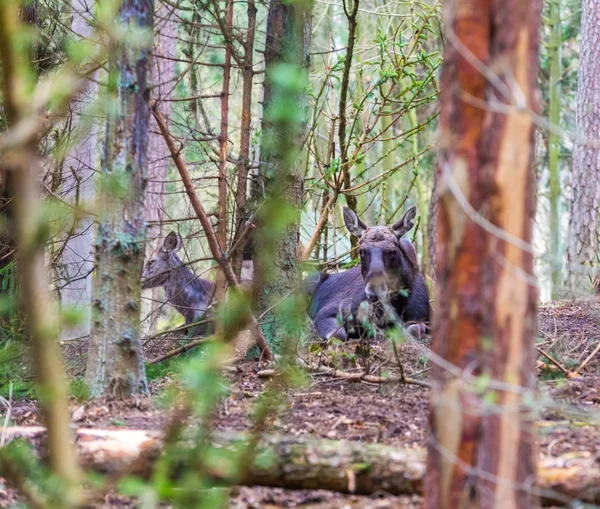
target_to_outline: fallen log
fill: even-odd
[[[291,489],[321,489],[346,493],[370,495],[380,490],[394,495],[421,494],[425,468],[425,453],[424,449],[317,439],[307,437],[266,435],[259,442],[258,451],[262,458],[272,458],[271,464],[253,464],[240,483],[249,486],[258,485]],[[74,431],[80,462],[85,468],[107,474],[149,475],[154,461],[161,452],[162,436],[160,431],[125,429],[94,429],[80,428]],[[588,503],[600,503],[600,464],[590,454],[566,455],[559,457],[541,457],[538,464],[538,487],[543,503],[566,504],[576,500]],[[6,442],[19,438],[24,439],[41,451],[47,435],[45,427],[9,427],[5,429]],[[248,440],[247,436],[239,433],[218,433],[213,438],[215,447],[240,447]]]

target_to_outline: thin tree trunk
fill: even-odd
[[[223,82],[221,94],[221,119],[219,139],[219,168],[218,191],[217,236],[221,252],[225,253],[227,249],[227,169],[228,147],[229,105],[230,85],[233,44],[231,36],[231,31],[233,24],[233,0],[226,0],[226,10],[224,24],[224,28],[227,32],[225,36],[225,61],[223,67]],[[215,296],[218,301],[222,301],[225,294],[227,281],[219,266],[216,281]]]
[[[92,250],[93,238],[92,220],[88,217],[78,219],[69,215],[69,224],[65,225],[69,232],[61,255],[57,289],[61,306],[66,307],[76,307],[82,314],[78,324],[64,327],[61,331],[61,339],[69,339],[89,335],[91,324],[91,293],[93,262]],[[94,179],[96,163],[97,144],[96,131],[97,125],[86,118],[86,111],[97,93],[98,87],[94,80],[90,80],[84,90],[72,102],[72,123],[75,140],[73,147],[65,159],[63,166],[62,185],[64,198],[75,205],[91,200],[94,194]],[[71,27],[76,39],[83,40],[92,33],[88,18],[89,0],[72,0]]]
[[[257,11],[254,0],[248,0],[247,7],[248,25],[246,35],[245,48],[242,72],[242,92],[240,138],[240,148],[236,172],[237,176],[236,201],[236,233],[233,243],[237,247],[232,253],[232,265],[235,275],[239,278],[242,272],[243,254],[247,242],[238,242],[246,227],[245,222],[249,219],[247,207],[248,181],[248,175],[250,163],[251,120],[253,80],[254,76],[253,60],[256,23],[256,15]]]
[[[582,5],[581,32],[577,102],[577,132],[585,141],[576,140],[573,155],[572,193],[570,203],[570,214],[567,254],[567,285],[570,291],[579,296],[591,294],[593,278],[597,275],[600,265],[600,168],[599,164],[600,150],[597,141],[600,137],[600,59],[598,55],[598,46],[600,42],[600,25],[598,21],[598,13],[600,9],[600,0],[583,0]]]
[[[96,272],[93,288],[93,319],[87,366],[86,379],[94,396],[127,397],[147,391],[140,335],[141,276],[146,234],[145,210],[146,166],[149,114],[147,74],[150,70],[151,52],[152,45],[136,48],[118,41],[109,64],[109,89],[114,99],[115,111],[109,114],[106,131],[104,159],[102,163],[102,184],[98,204],[102,216],[99,221],[96,242]],[[121,21],[151,31],[153,26],[153,0],[124,0],[120,9]]]
[[[532,221],[535,206],[532,162],[534,153],[532,116],[523,106],[536,110],[534,98],[538,61],[541,2],[458,0],[447,5],[445,63],[441,87],[442,159],[439,163],[438,184],[437,307],[433,335],[434,364],[431,421],[433,434],[430,440],[426,486],[427,507],[434,509],[471,507],[490,508],[530,508],[538,502],[530,487],[535,478],[533,423],[523,400],[534,384],[533,355],[536,327],[536,292],[533,280]],[[510,105],[508,114],[481,106],[491,100]],[[471,383],[480,383],[483,388],[479,393],[468,388]]]
[[[445,156],[441,148],[437,156],[435,170],[433,178],[433,183],[428,213],[427,231],[428,241],[428,267],[424,275],[428,276],[433,281],[437,281],[436,274],[436,267],[437,259],[436,255],[438,239],[437,236],[437,216],[439,207],[438,184],[438,179],[441,172],[440,164],[444,161]]]
[[[298,339],[297,320],[282,311],[299,291],[300,221],[304,174],[302,150],[306,121],[310,33],[310,13],[301,0],[290,3],[279,0],[272,0],[269,6],[265,52],[265,78],[263,94],[264,113],[262,122],[261,157],[259,175],[260,185],[265,200],[258,210],[255,235],[254,280],[255,305],[263,317],[263,331],[270,345],[279,350],[288,345],[287,340]],[[294,74],[296,80],[282,79],[284,74]]]
[[[552,287],[552,298],[557,299],[560,295],[562,257],[561,230],[561,193],[560,170],[560,157],[561,139],[556,130],[551,130],[548,135],[548,161],[550,193],[549,197],[550,205],[550,236],[549,251]],[[560,10],[561,6],[561,0],[551,0],[549,4],[550,38],[548,49],[548,57],[550,61],[549,96],[549,119],[552,125],[560,126],[561,86],[562,75],[561,54],[562,31]]]
[[[348,42],[345,59],[340,91],[339,114],[339,126],[338,134],[340,154],[340,166],[342,170],[344,189],[348,189],[352,187],[348,157],[348,140],[346,140],[346,110],[347,104],[350,73],[354,51],[354,47],[356,39],[357,21],[357,16],[359,4],[359,0],[352,0],[351,6],[348,4],[350,0],[343,0],[344,11],[348,20]],[[357,198],[349,193],[345,194],[347,207],[357,213]],[[351,245],[354,249],[358,244],[357,240],[353,235],[351,238]]]

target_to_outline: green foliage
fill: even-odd
[[[0,475],[8,471],[11,478],[19,478],[27,481],[38,497],[42,499],[46,503],[46,507],[62,507],[64,499],[65,486],[61,484],[60,480],[53,476],[48,468],[40,461],[30,445],[22,440],[16,440],[6,445],[0,449]],[[5,473],[4,477],[9,477]]]
[[[88,401],[91,396],[91,392],[90,388],[86,382],[81,378],[76,378],[70,381],[70,394],[76,401],[80,403],[84,403]]]
[[[148,382],[150,382],[158,380],[163,379],[167,376],[175,372],[178,368],[179,363],[182,362],[177,358],[172,359],[168,359],[164,361],[157,364],[146,363],[145,367],[146,375]]]
[[[113,199],[118,200],[124,199],[129,194],[131,178],[130,174],[124,171],[113,171],[100,173],[97,177],[97,190],[99,194],[113,197]]]
[[[34,390],[28,363],[27,349],[25,343],[27,338],[24,320],[17,307],[18,295],[18,282],[15,262],[12,262],[0,269],[0,395],[7,398],[10,390],[14,399],[30,397],[34,394]]]

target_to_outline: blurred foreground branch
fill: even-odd
[[[76,507],[80,502],[78,485],[79,467],[72,443],[67,404],[67,388],[58,345],[58,314],[50,298],[44,256],[44,245],[46,234],[38,183],[41,167],[35,138],[30,138],[2,158],[2,170],[6,171],[12,197],[13,225],[18,248],[17,255],[20,281],[21,299],[30,332],[31,348],[43,418],[48,428],[48,447],[52,471],[61,482],[63,507]],[[31,86],[27,64],[22,57],[22,27],[19,21],[19,3],[1,1],[0,6],[0,59],[2,66],[2,96],[3,106],[10,126],[17,125],[32,114],[34,107],[32,103]]]

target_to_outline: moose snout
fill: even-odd
[[[388,285],[387,278],[383,275],[379,275],[368,278],[365,288],[365,292],[367,297],[371,302],[375,302],[380,301],[387,299],[388,293]]]

